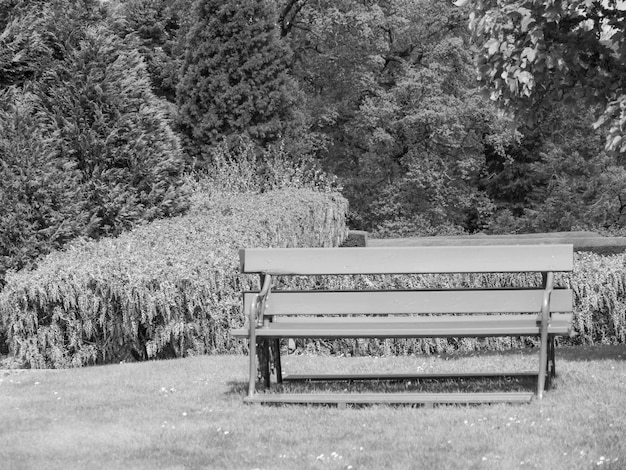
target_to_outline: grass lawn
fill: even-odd
[[[237,356],[198,357],[179,360],[125,364],[67,370],[0,370],[0,469],[368,469],[523,469],[528,468],[555,469],[626,468],[626,346],[557,348],[557,382],[543,400],[524,405],[446,406],[431,408],[400,406],[333,407],[319,406],[267,406],[242,404],[246,386],[247,357]],[[511,369],[527,363],[534,368],[537,356],[519,352],[498,356],[371,358],[345,358],[288,356],[283,367],[297,373],[314,367],[329,371],[387,369],[458,370]]]

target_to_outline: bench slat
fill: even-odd
[[[429,313],[507,313],[540,312],[544,294],[544,289],[511,289],[469,290],[382,291],[275,291],[270,294],[265,315],[298,315],[396,314]],[[572,291],[568,289],[557,289],[552,292],[550,306],[552,312],[572,312],[573,300]],[[246,292],[244,296],[244,311],[249,312],[250,307],[256,297],[256,293]]]
[[[471,317],[453,316],[411,317],[365,317],[316,317],[308,319],[304,317],[291,319],[283,318],[256,330],[256,336],[261,337],[306,338],[415,338],[438,337],[479,337],[502,336],[532,336],[540,333],[537,315],[528,314],[524,315],[476,315]],[[552,314],[548,334],[567,335],[571,334],[572,314]],[[234,337],[248,337],[247,328],[230,331]]]
[[[525,403],[531,401],[534,395],[530,392],[485,392],[481,393],[360,393],[324,394],[320,393],[266,394],[257,394],[251,397],[243,398],[246,403],[284,403],[301,404],[305,403],[328,404],[408,404],[412,403],[419,404],[463,404],[486,403]]]
[[[536,378],[538,374],[537,371],[514,371],[510,372],[458,372],[436,373],[360,373],[356,374],[352,373],[344,374],[289,374],[282,377],[282,382],[293,381],[366,381],[372,380],[376,381],[380,380],[385,381],[401,381],[413,379],[420,380],[464,379],[520,378]]]
[[[516,246],[461,246],[354,248],[257,248],[240,250],[241,272],[246,273],[263,273],[275,275],[392,274],[448,273],[569,271],[573,269],[572,245],[520,245]]]

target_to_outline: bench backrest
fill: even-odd
[[[417,247],[351,248],[255,248],[240,250],[241,273],[260,273],[274,275],[339,275],[362,274],[396,274],[518,272],[542,272],[571,271],[573,267],[573,245],[519,245],[517,246],[453,246]]]
[[[476,273],[539,272],[572,271],[573,267],[573,245],[525,245],[519,246],[422,247],[274,249],[247,249],[240,252],[241,272],[275,275],[318,275]],[[520,313],[541,311],[545,293],[543,288],[483,288],[466,289],[371,290],[349,291],[271,291],[263,314],[269,316],[292,315],[416,314],[425,313]],[[553,289],[550,300],[550,312],[568,312],[572,310],[573,297],[571,289]],[[257,292],[245,292],[244,307],[247,313],[256,300]]]

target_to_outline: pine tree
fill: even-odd
[[[276,24],[277,17],[274,2],[270,0],[199,0],[195,3],[193,16],[195,20],[187,38],[186,56],[178,89],[179,125],[186,138],[185,144],[191,156],[201,160],[201,154],[224,138],[245,134],[252,138],[258,145],[265,146],[280,139],[286,133],[293,120],[293,108],[296,94],[295,83],[289,75],[290,49],[280,39]]]
[[[175,215],[186,209],[186,199],[181,184],[183,164],[180,142],[170,127],[164,105],[152,92],[145,64],[138,51],[128,47],[104,23],[84,28],[67,46],[66,59],[44,75],[33,87],[41,102],[41,111],[50,119],[50,127],[59,153],[74,162],[81,175],[81,182],[91,222],[84,235],[91,237],[119,233],[140,221]]]
[[[53,64],[63,57],[63,46],[76,31],[86,24],[91,24],[105,19],[106,10],[98,0],[0,0],[0,88],[12,85],[21,86],[28,81],[40,79],[42,73],[55,65]]]
[[[164,98],[175,108],[176,98],[176,87],[179,77],[179,70],[184,59],[185,37],[191,21],[190,10],[193,4],[193,0],[122,0],[119,4],[111,3],[113,15],[123,19],[115,23],[116,33],[121,37],[135,41],[138,49],[146,63],[151,80],[153,90],[157,96]]]
[[[163,102],[152,93],[146,67],[138,51],[112,32],[94,1],[55,0],[49,5],[38,2],[23,2],[23,9],[13,14],[0,39],[0,67],[12,73],[0,76],[0,230],[0,286],[6,270],[22,268],[54,249],[60,248],[75,237],[98,237],[109,234],[115,235],[142,221],[179,214],[187,208],[187,196],[182,184],[183,159],[179,138],[173,133]]]
[[[69,240],[80,235],[88,222],[80,186],[80,176],[75,165],[58,152],[47,130],[46,117],[36,111],[38,100],[32,93],[21,91],[13,86],[0,92],[0,188],[0,286],[3,285],[4,274],[10,269],[19,269],[30,264],[33,260],[55,248],[59,248]]]

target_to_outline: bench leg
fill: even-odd
[[[542,400],[543,397],[543,393],[546,388],[546,375],[548,363],[548,350],[547,331],[542,331],[541,337],[540,354],[540,359],[538,379],[537,390],[537,397]]]
[[[257,378],[257,341],[254,330],[254,327],[251,328],[249,343],[249,377],[248,398],[252,398],[255,394],[256,391],[255,386]]]
[[[549,340],[548,327],[550,320],[550,301],[551,293],[553,288],[554,276],[554,272],[546,272],[542,274],[542,283],[545,290],[540,315],[540,357],[537,390],[537,395],[538,399],[542,399],[544,390],[546,389],[546,376],[548,372],[549,348]]]
[[[550,361],[552,364],[551,373],[552,371],[552,378],[556,377],[556,341],[554,336],[551,337],[550,346]]]
[[[250,376],[249,397],[253,395],[255,390],[252,384],[258,380],[262,382],[263,386],[268,390],[271,386],[271,375],[273,370],[276,374],[277,383],[282,383],[282,371],[280,353],[280,340],[277,338],[257,338],[254,340],[250,339]]]
[[[270,387],[270,364],[272,351],[271,350],[270,339],[264,338],[256,338],[250,340],[250,360],[248,397],[252,397],[256,393],[255,386],[257,379],[260,379],[266,389]]]
[[[259,370],[258,375],[267,389],[271,388],[271,380],[272,370],[276,375],[276,379],[278,383],[282,383],[282,376],[280,352],[280,340],[277,338],[262,338],[258,343]]]
[[[271,348],[272,346],[272,357],[273,361],[274,369],[276,376],[277,383],[281,384],[283,382],[282,377],[282,371],[280,351],[280,340],[281,339],[277,338],[272,340]]]
[[[262,338],[264,339],[259,339],[257,347],[258,351],[259,363],[259,376],[265,388],[268,389],[270,388],[270,359],[271,361],[270,352],[270,340],[266,338]]]
[[[548,357],[547,372],[545,389],[548,390],[552,387],[552,379],[556,378],[555,357],[555,339],[554,335],[550,335],[548,341]]]

